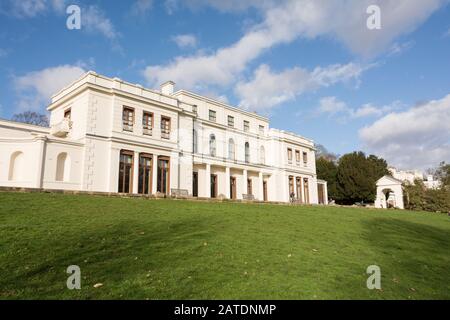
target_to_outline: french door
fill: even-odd
[[[151,194],[152,186],[152,173],[153,159],[151,155],[143,154],[140,155],[139,164],[139,174],[138,193],[141,194]]]
[[[198,197],[198,172],[193,172],[193,195],[194,197]]]
[[[307,205],[308,204],[310,203],[309,194],[309,182],[308,178],[305,178],[304,181],[304,199],[305,197],[304,201]]]
[[[300,202],[301,204],[302,202],[302,195],[301,182],[301,178],[296,178],[296,186],[297,198]]]
[[[167,157],[158,157],[157,178],[157,192],[159,192],[167,195],[169,192],[170,182],[169,184],[170,178],[170,159]]]
[[[211,174],[211,198],[216,198],[217,196],[217,175]]]
[[[266,202],[268,201],[268,192],[267,181],[263,181],[263,201]]]
[[[230,194],[231,192],[230,196],[232,200],[236,199],[236,178],[234,177],[230,177]]]
[[[126,151],[122,150],[120,154],[119,172],[118,189],[118,193],[131,193],[132,191],[133,161],[133,157],[134,153],[130,151]]]

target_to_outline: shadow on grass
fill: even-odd
[[[162,222],[141,224],[133,221],[125,221],[115,224],[102,223],[88,231],[82,229],[84,224],[63,233],[55,234],[54,240],[47,242],[37,237],[34,244],[24,241],[23,246],[31,246],[28,254],[10,258],[2,262],[5,273],[0,276],[0,299],[18,299],[81,298],[85,299],[98,298],[144,298],[150,294],[157,295],[164,295],[165,286],[192,271],[194,259],[203,259],[202,252],[203,244],[212,240],[215,236],[204,219],[184,217],[175,222],[166,223]],[[79,265],[82,273],[82,290],[69,291],[65,286],[68,275],[64,272],[69,265]],[[91,287],[96,283],[106,284],[100,291]],[[178,290],[184,294],[189,294],[189,288],[183,289],[180,282]],[[176,284],[169,285],[176,289]]]
[[[420,297],[425,299],[450,298],[450,274],[449,270],[450,262],[450,231],[436,227],[397,219],[376,218],[372,220],[363,222],[365,231],[364,237],[376,255],[377,259],[376,263],[380,266],[385,285],[383,287],[389,289],[395,286],[402,286],[408,291],[403,298],[408,298],[412,296]]]

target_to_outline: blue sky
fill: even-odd
[[[448,0],[361,0],[347,1],[201,0],[134,0],[126,1],[0,0],[0,117],[9,118],[15,113],[27,110],[45,111],[50,95],[88,70],[155,88],[168,79],[175,81],[178,88],[189,89],[268,116],[272,126],[300,134],[326,146],[330,151],[340,154],[360,149],[384,157],[393,165],[404,169],[427,168],[450,159],[450,10]],[[76,3],[81,9],[81,30],[68,30],[66,7]],[[374,4],[380,8],[381,29],[371,30],[367,28],[367,7]]]

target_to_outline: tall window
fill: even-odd
[[[295,197],[294,190],[294,178],[293,176],[289,176],[289,195],[290,197],[294,194]]]
[[[159,157],[158,159],[158,163],[157,188],[157,192],[163,193],[164,194],[168,194],[169,192],[170,168],[169,170],[170,160],[168,157]]]
[[[260,149],[260,162],[261,164],[265,164],[265,150],[264,146],[261,146]]]
[[[9,181],[18,181],[22,180],[24,167],[25,163],[24,162],[24,156],[23,152],[17,151],[12,154],[10,158],[9,175]]]
[[[121,151],[120,156],[119,170],[118,193],[131,193],[132,181],[133,156],[133,151]]]
[[[229,115],[228,118],[228,126],[230,127],[234,127],[234,117]]]
[[[302,178],[298,177],[296,179],[296,192],[297,198],[301,203],[302,201],[302,196],[301,183],[301,179]]]
[[[152,155],[142,154],[141,154],[139,158],[139,170],[138,193],[141,194],[150,194],[151,192],[152,174]]]
[[[69,158],[67,153],[63,152],[65,153],[60,153],[57,158],[56,177],[55,181],[62,181],[66,182],[70,180],[70,158]]]
[[[295,151],[295,156],[297,165],[301,164],[300,163],[300,151],[298,150]]]
[[[245,162],[248,163],[250,162],[250,146],[248,142],[246,142],[245,145]]]
[[[253,194],[252,181],[252,180],[253,179],[249,178],[247,180],[247,193],[248,195],[252,195]]]
[[[228,157],[230,160],[234,160],[236,159],[235,146],[234,140],[230,138],[229,140],[228,151]]]
[[[259,131],[260,135],[264,135],[265,127],[263,125],[259,125]]]
[[[244,120],[243,125],[244,130],[245,132],[249,132],[249,130],[250,126],[249,121]]]
[[[71,119],[71,108],[70,108],[64,111],[64,118],[70,121]]]
[[[143,112],[143,134],[146,135],[152,135],[153,125],[153,113],[147,112]]]
[[[290,148],[287,149],[288,161],[290,163],[292,163],[292,149]]]
[[[123,110],[122,118],[123,130],[132,132],[133,131],[134,119],[134,109],[128,107],[124,107]]]
[[[307,166],[308,160],[308,156],[307,152],[303,152],[303,162],[305,166]]]
[[[212,110],[209,110],[209,121],[216,122],[216,111]]]
[[[214,157],[216,156],[216,139],[214,134],[211,134],[210,136],[209,143],[210,155]]]
[[[166,139],[170,139],[171,121],[172,120],[168,117],[161,116],[161,138]]]
[[[71,113],[71,108],[64,110],[64,119],[68,121],[69,123],[69,128],[72,129]]]
[[[197,130],[193,129],[193,151],[194,153],[198,153],[198,135]]]
[[[304,203],[309,204],[310,201],[309,196],[309,182],[308,178],[304,178],[304,183],[303,181],[304,187]]]

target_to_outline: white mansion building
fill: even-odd
[[[228,105],[218,101],[183,90],[174,92],[174,82],[162,84],[160,92],[125,82],[117,78],[111,79],[89,71],[81,78],[52,97],[52,101],[48,108],[50,112],[50,128],[0,120],[0,186],[9,187],[157,195],[182,195],[205,198],[222,198],[267,201],[288,202],[293,194],[298,203],[327,204],[327,182],[317,180],[315,164],[315,147],[312,141],[294,134],[270,128],[267,118]]]

